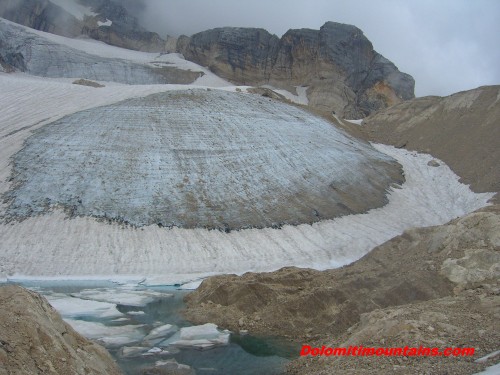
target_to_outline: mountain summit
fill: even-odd
[[[410,75],[400,72],[394,64],[374,50],[372,44],[356,26],[332,22],[327,22],[319,30],[305,29],[291,29],[280,38],[262,29],[225,27],[210,30],[195,34],[191,38],[180,37],[176,47],[187,59],[208,67],[218,75],[240,84],[266,84],[290,90],[293,86],[308,86],[307,94],[310,106],[323,110],[333,111],[348,118],[356,118],[363,117],[378,110],[414,97],[414,80]]]

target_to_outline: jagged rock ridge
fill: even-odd
[[[190,38],[180,36],[176,48],[188,59],[208,67],[217,74],[240,84],[269,84],[288,89],[298,85],[309,86],[308,92],[309,104],[317,108],[336,112],[346,117],[363,117],[377,110],[414,97],[414,79],[407,74],[399,72],[395,65],[374,50],[370,41],[364,36],[362,31],[355,26],[331,22],[327,22],[318,30],[304,29],[288,31],[281,39],[263,29],[245,28],[218,28],[195,34]]]

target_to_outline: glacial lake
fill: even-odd
[[[185,366],[180,366],[186,374],[215,375],[239,374],[243,375],[262,374],[281,374],[287,362],[298,356],[300,345],[279,338],[244,335],[218,329],[221,338],[229,336],[226,344],[220,344],[204,349],[188,345],[178,346],[173,343],[178,339],[182,328],[193,326],[180,313],[184,306],[183,297],[190,291],[180,290],[173,286],[165,286],[147,287],[139,285],[124,285],[103,281],[24,281],[15,283],[44,295],[69,324],[83,335],[102,344],[113,356],[126,375],[140,374],[146,368],[175,366],[179,364],[191,367],[191,371]],[[165,327],[169,328],[165,334],[159,333],[159,337],[149,340],[146,336],[151,335],[153,329],[162,331]]]

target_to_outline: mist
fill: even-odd
[[[290,28],[307,28],[318,29],[327,21],[346,23],[359,27],[374,45],[374,49],[396,64],[401,71],[411,74],[416,79],[416,96],[446,95],[484,85],[500,84],[500,2],[496,0],[380,0],[376,1],[368,0],[275,0],[271,1],[257,0],[249,1],[229,0],[128,0],[123,3],[140,21],[143,26],[164,36],[189,35],[215,27],[231,26],[263,28],[281,37]]]

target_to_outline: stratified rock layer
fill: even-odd
[[[201,90],[188,90],[157,94],[73,114],[42,128],[26,141],[24,148],[14,156],[13,189],[6,197],[10,204],[7,216],[21,218],[44,212],[60,204],[74,215],[89,215],[122,221],[139,226],[157,224],[162,226],[201,227],[228,229],[307,223],[353,213],[359,213],[386,203],[386,190],[393,181],[402,182],[400,167],[392,158],[375,150],[369,145],[348,136],[327,122],[304,111],[280,102],[254,95]]]
[[[323,110],[334,111],[342,116],[352,118],[363,117],[372,112],[414,97],[414,81],[412,77],[399,71],[395,65],[374,50],[370,41],[363,35],[362,31],[354,26],[327,21],[319,30],[304,29],[288,31],[281,39],[263,29],[241,28],[218,28],[196,34],[189,38],[179,38],[178,49],[188,59],[208,67],[218,75],[241,84],[270,84],[288,89],[298,85],[309,86],[307,93],[310,105]]]
[[[47,374],[54,375],[66,374],[85,375],[118,375],[122,373],[107,351],[102,347],[87,340],[76,332],[62,320],[60,316],[44,298],[19,286],[0,286],[0,375],[20,374],[27,375]]]

